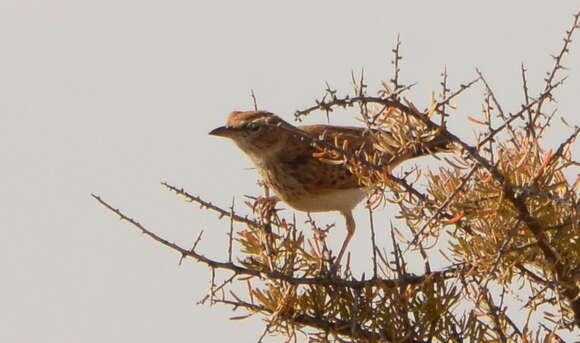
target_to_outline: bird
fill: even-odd
[[[386,165],[387,172],[402,162],[412,158],[442,151],[449,151],[451,142],[440,136],[427,142],[405,148],[395,143],[389,144],[384,142],[396,142],[395,135],[383,130],[359,127],[324,125],[312,125],[294,126],[271,112],[259,110],[251,111],[235,111],[230,113],[224,126],[217,127],[209,133],[210,135],[229,138],[248,156],[255,166],[263,181],[276,195],[272,200],[281,201],[297,210],[307,212],[325,212],[336,211],[344,216],[347,234],[331,270],[332,273],[339,268],[341,260],[354,234],[356,226],[353,215],[353,209],[368,195],[369,185],[365,185],[347,166],[342,160],[325,159],[317,140],[332,146],[339,143],[347,153],[364,152],[368,155],[379,152]]]

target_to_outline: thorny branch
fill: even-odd
[[[370,331],[364,330],[359,326],[356,327],[357,336],[352,336],[352,323],[347,321],[337,319],[331,320],[327,320],[320,318],[303,314],[295,314],[291,313],[284,313],[281,315],[283,319],[291,321],[295,323],[320,329],[329,334],[349,336],[367,341],[376,341],[378,342],[385,338],[388,343],[393,339],[384,333],[380,334]],[[237,301],[219,300],[218,302],[233,306],[235,308],[239,307],[249,309],[249,310],[273,314],[273,311],[263,306],[253,304],[245,302]],[[423,341],[409,339],[404,342],[413,343],[423,343]]]
[[[562,59],[568,48],[573,33],[578,27],[579,13],[574,16],[574,22],[564,41],[564,45],[559,55],[555,57],[555,66],[548,75],[544,91],[534,100],[528,101],[528,92],[526,83],[526,103],[516,114],[505,115],[491,88],[478,70],[479,78],[464,86],[444,100],[437,103],[428,113],[423,113],[417,110],[412,106],[405,105],[390,98],[362,96],[358,94],[352,97],[334,98],[329,101],[322,101],[313,106],[295,113],[296,120],[317,110],[331,112],[336,108],[347,108],[359,103],[379,105],[396,108],[425,124],[428,128],[453,141],[476,163],[475,168],[480,167],[485,169],[495,181],[502,185],[503,196],[516,210],[519,218],[533,234],[547,261],[554,267],[554,271],[563,286],[562,292],[571,303],[574,312],[576,316],[576,324],[580,327],[580,288],[574,280],[578,277],[575,273],[568,272],[568,268],[546,235],[545,231],[530,212],[524,198],[518,194],[517,186],[512,184],[498,167],[489,161],[480,154],[479,148],[485,144],[492,141],[497,134],[507,129],[513,138],[517,135],[511,125],[517,119],[526,119],[524,114],[529,114],[536,107],[533,125],[545,101],[553,97],[553,91],[564,83],[566,77],[554,83],[554,79],[557,71],[562,68]],[[430,119],[431,113],[447,114],[441,112],[440,108],[449,102],[460,93],[469,88],[478,80],[483,80],[486,87],[500,113],[500,117],[504,118],[503,123],[494,129],[490,127],[486,136],[475,146],[470,145],[448,130],[444,124],[440,125],[436,124]],[[565,142],[560,147],[560,154],[562,149],[569,142]],[[578,128],[572,136],[575,137]]]
[[[194,202],[199,204],[202,208],[206,208],[214,211],[220,214],[220,219],[224,217],[231,217],[234,221],[238,222],[243,223],[252,227],[260,227],[259,223],[253,220],[233,214],[233,211],[226,211],[215,205],[210,202],[207,202],[200,198],[189,193],[182,188],[178,188],[171,185],[165,182],[160,183],[165,187],[177,194],[182,196],[190,202]]]
[[[92,197],[96,199],[101,205],[118,215],[121,219],[128,222],[137,228],[144,234],[163,245],[176,251],[185,257],[191,257],[197,261],[205,264],[214,269],[223,269],[231,271],[239,275],[246,275],[269,279],[285,281],[293,285],[318,285],[344,287],[358,289],[370,286],[375,286],[385,288],[404,287],[408,285],[418,285],[428,280],[444,280],[453,278],[455,273],[463,269],[463,267],[459,266],[438,272],[434,272],[418,276],[409,274],[403,275],[398,279],[385,279],[375,278],[367,280],[351,280],[337,279],[325,277],[315,278],[305,278],[295,277],[276,271],[260,271],[243,267],[231,262],[219,262],[206,257],[196,252],[195,247],[192,249],[186,249],[174,243],[167,240],[147,229],[141,224],[135,220],[109,204],[98,195],[92,194]]]
[[[545,88],[544,93],[548,92],[549,89],[553,89],[552,84],[557,73],[559,71],[566,68],[562,64],[563,57],[569,52],[569,45],[572,41],[572,37],[574,33],[580,26],[580,11],[574,15],[574,20],[572,25],[570,29],[566,33],[566,37],[563,39],[564,43],[561,50],[557,56],[553,56],[554,60],[554,66],[548,74],[545,80]],[[532,128],[534,127],[538,118],[542,113],[542,107],[544,103],[545,99],[541,100],[543,101],[538,102],[537,107],[535,110],[535,114],[529,127]]]
[[[158,236],[96,195],[92,195],[99,203],[152,239],[188,258],[207,265],[211,270],[210,293],[203,299],[247,310],[251,314],[261,313],[269,317],[262,337],[269,333],[283,333],[290,339],[305,326],[316,330],[311,336],[315,342],[342,341],[344,337],[367,342],[497,341],[506,342],[540,340],[540,333],[545,332],[545,341],[560,339],[549,330],[580,328],[580,261],[572,246],[578,239],[579,203],[577,193],[562,175],[565,169],[579,164],[570,159],[570,148],[580,131],[577,126],[553,153],[543,153],[540,140],[556,110],[548,116],[542,113],[547,100],[554,100],[554,90],[562,85],[567,78],[556,79],[579,24],[580,12],[575,15],[572,27],[566,33],[563,46],[545,80],[545,88],[535,98],[531,96],[523,62],[521,68],[524,98],[522,107],[514,113],[505,112],[486,78],[476,68],[477,78],[451,92],[447,87],[447,67],[442,75],[442,92],[425,111],[420,111],[402,95],[411,87],[400,85],[400,41],[398,36],[394,50],[392,88],[384,83],[378,96],[368,96],[363,72],[357,81],[353,75],[354,95],[338,97],[328,84],[323,98],[313,106],[294,114],[297,120],[315,111],[324,111],[328,117],[335,109],[357,107],[369,130],[381,130],[389,111],[394,108],[437,135],[448,139],[461,149],[463,155],[448,163],[438,175],[429,174],[429,188],[424,191],[418,181],[409,181],[409,172],[400,177],[380,172],[388,171],[389,162],[367,156],[290,127],[280,126],[316,146],[337,154],[345,165],[355,164],[384,177],[377,188],[379,192],[389,189],[395,194],[388,202],[397,204],[412,234],[412,240],[396,237],[397,229],[391,228],[392,252],[379,249],[374,236],[380,234],[369,202],[373,267],[372,279],[353,278],[349,259],[343,276],[323,274],[329,261],[325,237],[330,227],[320,229],[309,216],[309,222],[315,233],[311,240],[297,231],[295,218],[291,223],[279,217],[276,209],[264,210],[253,205],[257,218],[242,217],[235,213],[233,203],[228,211],[163,181],[163,186],[190,201],[230,219],[227,254],[227,263],[212,259],[198,252],[201,234],[189,250]],[[474,121],[486,127],[473,144],[459,137],[446,126],[456,107],[451,103],[479,82],[485,89],[484,122]],[[508,285],[518,278],[526,282],[533,293],[524,307],[530,311],[523,329],[508,316],[504,302]],[[445,270],[431,271],[430,251],[420,243],[423,237],[449,226],[451,239],[450,257],[439,251],[450,263]],[[544,305],[557,306],[560,312],[551,329],[542,324],[533,337],[528,325],[534,309]],[[420,275],[410,273],[408,248],[417,243],[426,271]],[[236,281],[246,281],[249,301],[245,301],[231,291],[228,299],[225,295],[227,287]],[[233,236],[247,257],[233,262]],[[460,315],[453,306],[460,301],[471,302],[474,308]],[[216,282],[218,269],[232,274],[220,283]],[[489,290],[500,285],[503,291],[497,299]],[[245,228],[234,234],[234,221]],[[500,122],[491,121],[494,111]],[[252,90],[251,96],[256,110],[257,103]],[[519,119],[525,123],[521,128],[515,124]],[[508,145],[500,142],[509,135]]]

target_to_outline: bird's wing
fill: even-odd
[[[285,155],[281,157],[282,166],[290,176],[300,183],[303,184],[307,191],[313,191],[318,192],[325,189],[330,191],[338,189],[349,189],[361,187],[358,180],[345,166],[341,161],[333,161],[317,155],[320,151],[309,145],[296,141],[296,143],[289,145],[289,149],[285,149]],[[318,126],[300,127],[298,129],[302,130],[315,137],[320,138],[317,132],[310,129],[309,128]],[[331,135],[328,135],[325,140],[331,139]],[[299,136],[292,139],[300,140]],[[351,135],[356,138],[354,131]]]
[[[391,169],[403,160],[409,158],[410,152],[403,149],[391,133],[386,131],[356,127],[348,127],[325,125],[312,125],[310,126],[300,126],[299,129],[304,131],[315,137],[333,145],[341,148],[349,153],[354,154],[369,161],[373,161],[378,165],[390,165]]]
[[[378,132],[377,130],[373,130],[357,127],[349,127],[325,125],[309,125],[307,126],[300,126],[297,128],[303,131],[314,137],[322,140],[328,143],[342,148],[350,153],[354,153],[358,151],[363,151],[370,154],[376,151],[375,145],[376,140],[373,134]]]
[[[431,154],[435,152],[448,151],[452,151],[451,142],[447,138],[440,136],[432,135],[429,139],[423,138],[418,138],[411,135],[402,133],[396,134],[389,131],[356,127],[343,127],[327,125],[313,125],[309,126],[300,126],[299,129],[304,131],[317,138],[322,139],[327,142],[344,148],[351,153],[365,152],[361,155],[367,159],[380,156],[380,162],[377,164],[388,164],[391,169],[400,163],[408,159]],[[349,143],[344,145],[345,140]]]

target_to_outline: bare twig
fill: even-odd
[[[506,121],[508,119],[495,95],[495,94],[484,77],[480,70],[476,68],[477,73],[484,84],[496,107],[502,120]],[[516,137],[515,131],[513,129],[510,124],[508,124],[505,126],[510,133],[512,138]],[[493,129],[491,127],[491,116],[489,119],[490,123],[489,131],[493,133]],[[512,141],[517,147],[518,145],[517,140],[513,139]],[[484,142],[480,142],[479,146],[483,146]]]
[[[402,56],[400,54],[400,49],[401,43],[400,38],[400,34],[397,34],[395,42],[395,46],[392,51],[394,56],[391,62],[393,66],[393,78],[390,80],[394,87],[393,92],[396,95],[399,90],[399,89],[405,87],[400,84],[399,79],[399,74],[401,70],[399,65],[399,61],[402,60]],[[395,95],[394,99],[398,99]]]
[[[551,71],[547,73],[547,76],[545,80],[545,84],[544,93],[549,93],[549,90],[553,89],[553,82],[556,75],[559,70],[564,69],[562,65],[562,61],[565,54],[569,52],[569,45],[572,41],[572,36],[576,29],[580,28],[580,11],[574,15],[574,20],[572,25],[570,29],[566,31],[566,35],[564,39],[563,38],[564,43],[558,55],[553,56],[554,60],[554,65]],[[534,126],[538,118],[541,113],[541,109],[544,103],[545,98],[538,102],[537,107],[535,111],[535,115],[532,121],[532,126]]]
[[[182,188],[178,188],[169,184],[163,181],[161,184],[172,191],[184,197],[190,202],[195,202],[199,204],[202,208],[206,208],[214,211],[220,214],[220,219],[224,217],[228,217],[232,216],[233,220],[237,222],[243,223],[252,227],[259,228],[260,224],[250,219],[233,214],[233,216],[231,211],[227,211],[215,205],[210,202],[206,202],[199,197],[191,194],[187,192]]]
[[[526,75],[527,68],[526,70],[524,63],[522,61],[521,68],[522,85],[524,96],[524,103],[527,107],[530,101],[528,85]],[[527,135],[532,137],[536,137],[535,133],[535,129],[533,123],[533,111],[531,108],[527,110],[528,116],[526,130]]]
[[[233,241],[234,221],[234,215],[235,217],[234,211],[235,197],[233,197],[230,209],[230,228],[228,236],[228,262],[232,262],[232,249]]]
[[[250,97],[251,96],[253,108],[256,112],[258,110],[258,106],[256,97],[253,88],[251,91]]]
[[[443,71],[441,75],[442,80],[441,80],[440,84],[442,88],[441,95],[443,99],[447,98],[447,95],[450,90],[448,87],[448,79],[447,66],[445,66]],[[446,118],[448,115],[444,114],[446,113],[446,104],[441,105],[441,121],[439,125],[443,127],[445,126],[445,122]]]

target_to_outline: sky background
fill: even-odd
[[[255,91],[260,108],[277,113],[290,122],[295,111],[311,106],[322,94],[326,80],[342,94],[349,92],[350,72],[364,67],[371,95],[377,91],[379,81],[391,78],[391,48],[398,32],[402,40],[402,82],[420,84],[409,94],[420,109],[428,104],[432,90],[438,90],[440,72],[447,66],[452,89],[475,78],[475,67],[481,68],[507,111],[518,111],[521,100],[520,62],[527,63],[531,93],[536,96],[552,63],[550,55],[559,52],[564,32],[580,7],[579,1],[331,1],[108,1],[54,1],[0,0],[0,179],[0,223],[3,237],[0,241],[0,342],[93,342],[226,341],[255,342],[265,326],[261,320],[229,321],[228,317],[242,314],[221,306],[195,305],[208,292],[208,268],[190,261],[178,267],[179,255],[145,237],[94,202],[89,193],[96,193],[155,232],[184,246],[190,246],[201,229],[206,233],[198,249],[211,258],[225,259],[228,223],[166,191],[159,183],[164,180],[227,208],[234,197],[259,193],[250,162],[232,143],[206,134],[224,122],[229,111],[250,109],[250,89]],[[576,41],[565,62],[571,79],[558,94],[560,112],[577,125],[580,84],[580,47]],[[480,117],[480,87],[456,101],[460,107],[450,126],[466,139],[472,139],[472,125],[465,116]],[[367,232],[362,224],[351,246],[353,258],[366,262]],[[339,113],[330,121],[335,124],[354,124],[355,111]],[[546,143],[555,142],[570,131],[555,128]],[[315,216],[322,221],[343,223],[337,214]],[[330,235],[336,248],[344,232],[340,227]],[[389,207],[377,215],[385,224],[394,213]],[[307,123],[324,123],[324,115],[314,114]],[[355,215],[364,223],[364,212],[360,208]]]

